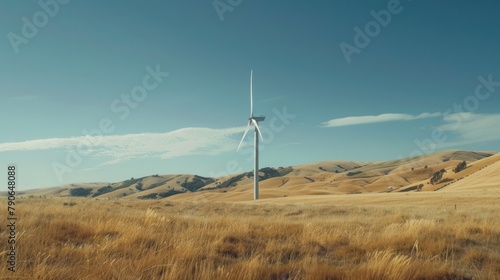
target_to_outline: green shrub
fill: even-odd
[[[467,164],[466,161],[464,161],[460,163],[456,166],[456,168],[452,170],[456,173],[457,173],[467,168]]]
[[[90,188],[83,188],[79,187],[81,188],[75,188],[70,190],[70,196],[81,197],[87,197],[92,191],[92,189]]]
[[[147,195],[141,196],[137,197],[140,199],[156,199],[158,195],[158,193],[152,193]]]
[[[109,185],[104,187],[103,187],[97,190],[92,196],[92,197],[96,197],[103,194],[113,191],[113,188]]]
[[[353,172],[348,172],[346,175],[350,177],[350,176],[354,176],[358,174],[360,174],[363,172],[361,171],[357,171]]]

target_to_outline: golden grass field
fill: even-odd
[[[499,216],[500,188],[489,188],[484,190],[395,193],[291,197],[253,202],[214,202],[204,198],[189,202],[162,200],[147,201],[112,199],[18,197],[17,271],[13,273],[7,270],[6,259],[7,227],[0,227],[1,279],[265,279],[500,279],[500,221]],[[1,198],[0,205],[6,205],[6,198]],[[1,215],[2,224],[6,224],[5,215]]]

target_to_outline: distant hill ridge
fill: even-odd
[[[495,179],[489,178],[500,173],[500,154],[491,152],[451,151],[444,151],[417,157],[380,162],[331,161],[276,168],[267,167],[259,170],[261,198],[273,198],[300,195],[317,194],[354,194],[376,192],[433,191],[444,189],[452,189],[454,184],[469,176],[475,180],[473,184],[461,184],[459,189],[465,189],[483,180],[487,181],[490,187],[495,187]],[[50,188],[25,191],[23,195],[63,197],[114,198],[141,199],[195,200],[201,198],[219,200],[252,200],[253,171],[215,178],[211,178],[188,174],[166,175],[155,175],[138,178],[131,178],[122,182],[110,183],[91,183],[73,184]],[[437,184],[428,184],[433,174],[443,169],[447,172]],[[467,168],[458,173],[453,172],[454,168],[464,160],[467,164]],[[495,171],[483,170],[492,165],[496,167]]]

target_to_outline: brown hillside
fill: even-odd
[[[458,189],[477,188],[482,186],[482,181],[488,182],[488,186],[492,187],[497,179],[494,167],[488,171],[482,170],[498,161],[499,155],[491,156],[495,153],[456,151],[445,151],[422,156],[389,161],[368,163],[362,162],[338,161],[322,162],[286,167],[260,169],[260,198],[269,199],[313,195],[329,195],[416,191],[419,185],[423,185],[422,191],[433,191],[443,189]],[[116,183],[73,184],[60,187],[27,191],[25,195],[41,195],[61,197],[70,196],[75,189],[82,189],[90,190],[86,196],[102,199],[126,198],[131,199],[161,199],[195,201],[199,200],[230,201],[253,201],[253,171],[214,178],[207,178],[195,175],[157,175],[131,179]],[[434,185],[428,183],[433,174],[442,169],[447,170],[441,181]],[[467,161],[468,168],[456,174],[452,170],[462,161]],[[457,185],[458,181],[471,176],[467,183]],[[481,174],[472,175],[481,170]]]

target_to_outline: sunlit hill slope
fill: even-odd
[[[332,161],[277,168],[266,167],[259,170],[261,199],[309,195],[358,194],[362,193],[423,191],[458,190],[499,187],[500,177],[500,155],[490,152],[445,151],[417,157],[381,162],[370,162]],[[155,175],[138,178],[132,178],[118,183],[88,183],[74,184],[50,188],[26,191],[24,195],[65,197],[70,196],[97,198],[149,199],[191,200],[240,201],[253,200],[253,171],[213,178],[185,174],[173,175]],[[442,178],[432,184],[430,180],[436,172],[442,171]],[[458,164],[465,161],[467,167],[459,172],[453,172]]]

